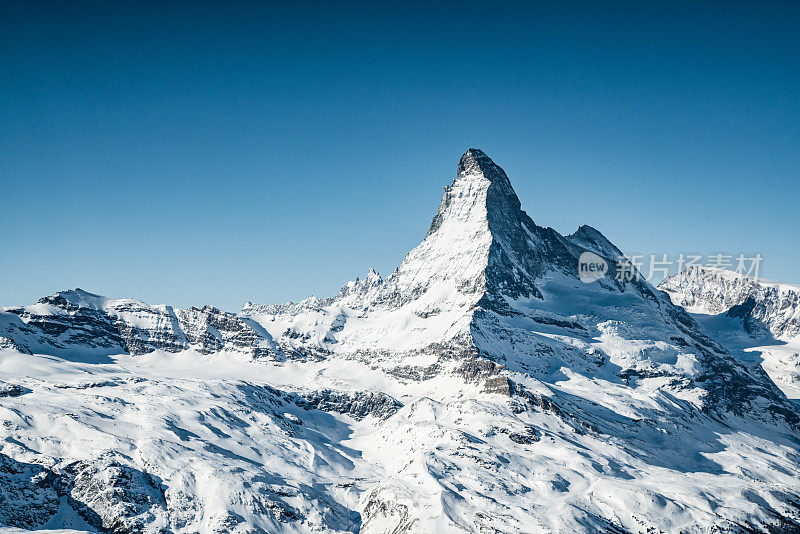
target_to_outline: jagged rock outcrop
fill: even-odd
[[[94,461],[75,461],[59,467],[61,477],[59,481],[70,505],[87,523],[102,531],[114,534],[155,533],[167,532],[169,525],[164,489],[152,475],[123,464],[109,457],[102,457]]]
[[[332,412],[348,415],[358,420],[370,416],[385,419],[395,414],[402,404],[388,395],[378,392],[353,392],[335,391],[328,389],[305,392],[296,402],[300,407],[317,409],[326,412]]]
[[[59,495],[55,487],[55,478],[52,472],[45,467],[41,465],[17,461],[0,453],[0,525],[28,529],[33,529],[43,526],[51,516],[55,514],[59,507]]]
[[[0,453],[0,525],[35,530],[44,526],[59,512],[68,509],[87,525],[101,532],[115,534],[154,534],[168,531],[168,521],[163,489],[151,475],[118,462],[107,456],[91,461],[57,462],[49,457],[41,460],[48,465],[20,462]]]

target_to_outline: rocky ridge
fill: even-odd
[[[78,288],[43,298],[35,305],[22,307],[9,307],[0,309],[0,344],[26,352],[32,351],[60,356],[89,355],[100,357],[119,354],[142,355],[158,349],[172,353],[193,348],[204,355],[225,350],[240,352],[256,358],[283,358],[279,348],[265,331],[253,322],[210,306],[181,310],[168,306],[154,306],[132,299],[110,299],[90,293]]]

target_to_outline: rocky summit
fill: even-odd
[[[336,296],[275,305],[248,304],[236,315],[208,306],[183,310],[126,299],[110,299],[81,290],[62,291],[33,305],[0,310],[0,479],[0,525],[22,529],[65,529],[94,532],[361,532],[365,533],[528,532],[800,532],[800,415],[769,368],[754,363],[746,348],[706,319],[721,314],[773,338],[796,333],[796,318],[785,312],[786,291],[743,287],[744,282],[711,287],[704,277],[668,281],[660,291],[638,277],[615,278],[622,252],[597,230],[585,225],[569,236],[537,224],[523,209],[506,173],[481,150],[469,149],[461,158],[423,241],[385,278],[373,271],[343,286]],[[579,274],[579,258],[587,252],[606,264],[606,273],[587,283]],[[705,316],[692,306],[707,303]]]

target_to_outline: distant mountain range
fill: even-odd
[[[800,532],[800,416],[790,398],[798,398],[798,354],[791,349],[800,333],[800,290],[792,286],[762,283],[715,270],[691,270],[661,282],[660,291],[638,277],[617,280],[621,251],[595,229],[585,225],[569,236],[538,225],[524,212],[505,172],[479,149],[465,152],[423,241],[385,278],[370,270],[365,278],[346,283],[336,296],[278,305],[248,304],[236,315],[208,306],[183,310],[126,299],[110,299],[78,289],[60,292],[31,305],[0,310],[0,525],[25,529],[67,529],[97,532],[357,532],[370,533],[521,532]],[[608,267],[605,275],[587,283],[579,271],[579,258],[588,253]]]
[[[668,293],[673,301],[689,310],[707,333],[721,342],[744,362],[764,368],[779,388],[791,399],[800,401],[800,286],[755,279],[726,270],[706,268],[691,268],[662,282],[658,288]]]

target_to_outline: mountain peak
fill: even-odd
[[[107,300],[106,297],[86,291],[80,288],[76,288],[57,292],[53,295],[40,299],[38,303],[60,306],[70,306],[94,308],[102,307],[103,303]]]
[[[587,250],[593,251],[609,259],[616,259],[623,256],[622,252],[599,231],[593,227],[586,225],[581,225],[575,233],[566,236],[567,240]]]
[[[469,220],[478,225],[490,218],[493,212],[497,213],[510,212],[515,213],[520,210],[520,203],[505,172],[497,165],[480,149],[470,148],[460,158],[457,169],[457,177],[446,188],[437,214],[434,218],[428,232],[428,236],[436,232],[447,219],[456,219],[459,227]]]
[[[461,157],[458,166],[458,175],[469,173],[482,172],[482,165],[494,165],[494,163],[482,150],[475,148],[469,148]]]
[[[482,176],[491,182],[501,181],[510,186],[508,178],[502,168],[495,164],[494,161],[481,150],[476,148],[469,148],[462,156],[459,161],[457,169],[457,174],[459,179],[467,176]]]

